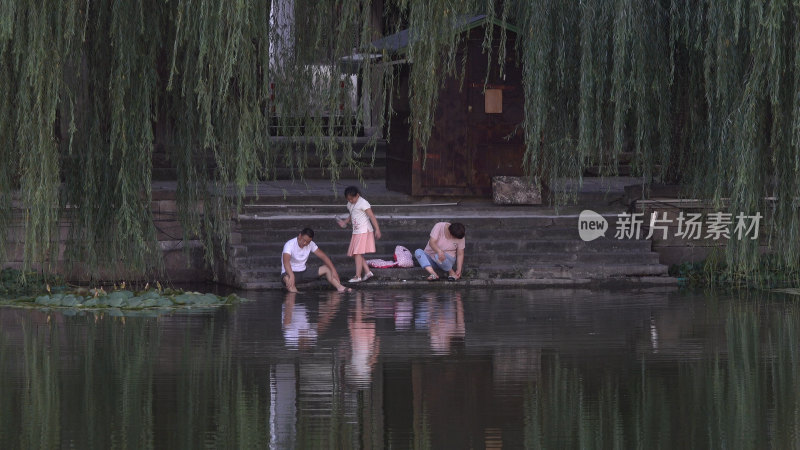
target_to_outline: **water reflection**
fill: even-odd
[[[0,448],[462,448],[800,448],[800,383],[800,314],[792,299],[781,295],[732,298],[703,294],[555,291],[374,292],[263,295],[257,302],[198,314],[181,313],[155,318],[81,314],[68,315],[24,310],[0,309]]]
[[[375,365],[379,352],[380,340],[377,336],[372,305],[372,300],[370,295],[359,292],[354,295],[354,310],[352,316],[348,318],[348,328],[350,340],[350,354],[345,369],[346,379],[352,384],[362,388],[368,388],[372,380],[372,371]]]
[[[158,448],[238,447],[259,448],[268,435],[265,399],[245,373],[233,365],[230,340],[225,333],[219,334],[209,322],[198,341],[187,333],[175,340],[167,330],[160,329],[157,319],[128,319],[103,315],[84,314],[76,316],[50,315],[28,311],[4,311],[0,353],[3,357],[3,374],[0,386],[0,448]],[[164,346],[165,336],[171,343]]]
[[[445,355],[451,353],[451,344],[455,338],[463,339],[466,333],[464,319],[463,304],[461,298],[461,292],[449,292],[444,294],[428,293],[422,296],[423,302],[416,313],[415,324],[417,330],[429,330],[431,351],[434,355]]]

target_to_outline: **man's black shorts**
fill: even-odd
[[[306,282],[310,282],[316,280],[320,278],[319,271],[321,266],[315,265],[307,265],[306,270],[302,271],[293,271],[295,278],[295,284]],[[286,273],[281,273],[281,282],[285,285],[285,279]]]

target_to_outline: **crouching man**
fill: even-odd
[[[297,292],[297,283],[310,282],[324,276],[329,283],[336,288],[338,292],[348,292],[352,290],[340,284],[339,276],[329,257],[313,242],[314,232],[311,228],[304,228],[297,237],[291,239],[285,243],[282,253],[281,281],[289,292]],[[323,262],[322,266],[315,265],[307,266],[307,261],[312,252]]]

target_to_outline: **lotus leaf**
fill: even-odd
[[[194,302],[194,296],[190,294],[180,294],[182,295],[178,295],[173,298],[173,302],[180,305],[193,304]]]
[[[113,297],[110,295],[103,299],[103,303],[107,306],[115,308],[121,307],[124,301],[124,298],[118,297]]]
[[[115,291],[109,294],[108,297],[114,299],[118,298],[121,299],[126,299],[130,298],[134,296],[134,293],[130,291],[124,290],[118,290],[120,291]]]
[[[206,295],[200,294],[202,295],[196,295],[195,304],[207,305],[211,305],[220,303],[224,303],[224,299],[211,295]]]
[[[77,297],[71,294],[69,294],[62,297],[59,303],[59,306],[68,307],[74,307],[82,302],[82,297]]]
[[[19,305],[34,303],[39,306],[73,308],[114,308],[108,313],[115,316],[124,315],[120,309],[126,310],[135,309],[150,309],[157,314],[176,307],[185,306],[213,306],[234,303],[239,298],[233,294],[223,298],[213,294],[205,294],[197,292],[187,292],[172,290],[159,291],[151,290],[141,292],[137,295],[130,291],[115,291],[108,294],[95,297],[94,295],[84,296],[77,290],[66,293],[58,292],[55,288],[51,294],[10,300]],[[84,288],[81,292],[86,292]]]
[[[144,308],[148,308],[158,306],[157,304],[158,302],[158,298],[145,298],[142,300],[141,307]]]
[[[124,305],[128,308],[141,308],[142,306],[142,302],[143,302],[141,297],[133,297],[131,298],[126,300],[126,305]]]
[[[51,295],[44,295],[37,298],[36,303],[39,304],[49,306],[61,306],[61,302],[64,296],[63,294],[55,294]]]

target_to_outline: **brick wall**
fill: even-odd
[[[95,280],[158,280],[164,282],[204,282],[212,280],[212,272],[203,259],[203,249],[200,241],[196,239],[184,241],[182,229],[177,219],[177,210],[173,192],[163,192],[159,193],[154,191],[151,207],[164,265],[164,273],[160,274],[154,270],[146,275],[129,273],[120,267],[109,267],[99,270],[95,275]],[[55,245],[56,255],[52,260],[34,263],[34,269],[62,275],[69,280],[78,282],[91,280],[92,276],[82,264],[69,264],[65,257],[66,244],[69,234],[70,224],[68,220],[62,220],[58,227],[58,241]],[[21,268],[23,264],[25,234],[24,211],[16,206],[13,211],[13,220],[7,235],[7,250],[2,267]]]

